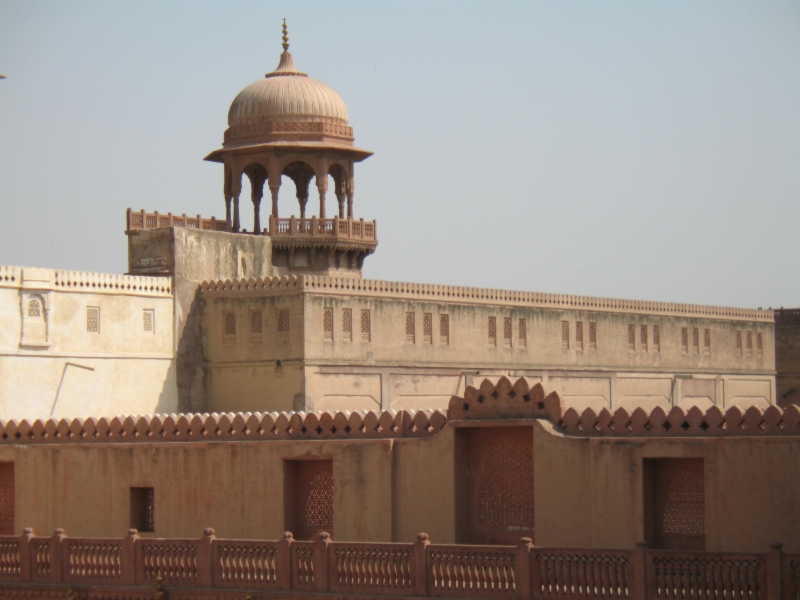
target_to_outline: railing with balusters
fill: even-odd
[[[210,231],[230,231],[230,227],[225,220],[218,220],[214,217],[204,218],[199,215],[193,216],[182,215],[164,214],[158,212],[148,213],[144,210],[138,211],[133,211],[129,208],[126,213],[127,233],[142,230],[147,230],[166,227],[180,227]]]
[[[21,537],[0,536],[0,582],[3,588],[17,588],[19,596],[36,597],[45,587],[167,588],[204,590],[203,598],[228,598],[224,590],[244,590],[323,595],[340,598],[358,595],[400,597],[559,599],[694,600],[797,600],[800,596],[800,555],[784,554],[777,543],[766,553],[746,554],[650,550],[639,544],[634,550],[562,549],[536,547],[525,537],[517,546],[433,545],[423,532],[414,543],[334,542],[326,532],[314,541],[296,541],[288,531],[280,541],[217,540],[212,529],[206,529],[201,539],[157,539],[140,537],[135,529],[122,539],[68,538],[60,528],[51,538],[38,538],[27,528]]]
[[[268,232],[271,237],[316,237],[337,240],[376,242],[376,221],[367,222],[363,220],[341,219],[337,216],[331,219],[320,219],[316,217],[306,218],[277,218],[270,216]]]

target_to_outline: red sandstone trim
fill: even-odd
[[[641,543],[631,550],[536,548],[528,537],[515,546],[432,545],[427,534],[419,533],[415,543],[334,542],[326,532],[314,541],[296,541],[288,531],[279,541],[225,540],[216,538],[213,529],[207,527],[201,539],[142,539],[133,528],[124,539],[68,538],[61,528],[50,538],[37,538],[29,528],[19,537],[1,537],[0,597],[113,598],[140,599],[157,597],[224,599],[251,597],[246,591],[270,593],[271,597],[293,597],[300,592],[306,598],[363,596],[473,598],[618,598],[636,600],[663,598],[715,598],[789,600],[800,594],[798,555],[784,554],[778,542],[766,553],[728,553],[649,550]]]

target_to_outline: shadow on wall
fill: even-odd
[[[205,345],[203,339],[201,324],[202,320],[202,304],[200,300],[198,287],[196,282],[186,281],[176,284],[176,305],[179,340],[175,364],[176,372],[176,382],[178,394],[178,412],[184,413],[195,412],[202,412],[206,404],[205,393],[206,384],[204,371],[202,367],[204,350]],[[191,296],[191,302],[184,302],[184,297],[188,300]],[[183,307],[188,305],[188,310],[184,313]]]

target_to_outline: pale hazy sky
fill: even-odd
[[[728,1],[374,2],[251,1],[247,2],[88,2],[0,0],[0,96],[0,263],[120,273],[126,271],[125,209],[224,216],[221,166],[201,159],[220,146],[230,102],[241,89],[278,65],[281,18],[287,17],[297,67],[333,87],[347,103],[358,146],[376,152],[356,169],[355,216],[378,220],[379,246],[363,271],[370,278],[740,306],[800,306],[800,1]],[[298,214],[289,184],[281,198],[281,215]],[[244,227],[252,228],[252,213],[243,199]]]

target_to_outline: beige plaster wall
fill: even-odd
[[[629,548],[644,537],[644,508],[642,472],[644,458],[703,458],[705,470],[705,507],[706,549],[710,551],[766,551],[772,542],[782,541],[787,552],[800,552],[800,513],[796,500],[800,491],[800,481],[788,475],[800,468],[800,441],[796,438],[719,438],[670,440],[666,439],[641,440],[627,439],[571,438],[552,433],[552,424],[539,420],[534,426],[534,452],[536,545],[548,546]]]
[[[0,446],[0,461],[16,462],[16,532],[29,525],[40,533],[63,527],[73,536],[122,537],[129,526],[128,487],[154,486],[157,537],[199,537],[204,527],[213,526],[221,537],[278,539],[283,531],[283,460],[301,458],[330,458],[334,466],[334,539],[412,542],[419,531],[426,531],[436,543],[455,542],[455,428],[504,425],[501,421],[453,422],[432,438],[394,440],[177,443],[35,445]],[[566,437],[553,431],[549,422],[536,420],[507,423],[533,427],[535,544],[556,547],[632,548],[644,535],[642,461],[646,458],[703,458],[705,462],[706,548],[712,551],[765,551],[771,542],[782,541],[787,552],[800,552],[800,482],[790,474],[800,469],[800,441],[796,437],[655,439]]]
[[[283,292],[274,288],[261,292],[204,294],[204,328],[209,330],[207,350],[210,368],[216,372],[225,360],[262,366],[266,372],[277,357],[274,340],[279,298],[303,298],[292,310],[304,332],[296,346],[302,350],[284,357],[300,361],[304,369],[302,387],[276,391],[266,410],[293,405],[298,410],[446,408],[450,397],[461,392],[476,377],[523,376],[559,393],[565,406],[610,410],[680,406],[767,406],[775,401],[775,364],[773,323],[719,318],[687,318],[666,314],[660,315],[479,304],[325,293],[294,290]],[[251,310],[264,310],[265,341],[257,346],[237,337],[235,348],[228,347],[223,360],[217,335],[222,306],[237,311],[237,320],[246,319]],[[762,333],[763,354],[739,355],[736,345],[737,332]],[[243,382],[243,378],[264,378],[260,370],[239,371],[238,383],[226,381],[227,389],[250,389],[257,384]],[[332,340],[323,339],[323,317],[326,308],[332,309],[334,318]],[[352,338],[347,342],[342,327],[343,310],[352,310]],[[439,315],[449,317],[449,344],[442,344],[439,333]],[[370,311],[369,340],[362,340],[360,325],[361,310]],[[433,315],[432,343],[424,343],[423,326],[424,314]],[[504,347],[503,319],[512,318],[511,347]],[[411,344],[406,338],[406,313],[414,314],[415,328]],[[489,344],[488,319],[497,318],[496,347]],[[223,389],[213,384],[205,410],[215,405]],[[597,348],[589,349],[589,326],[593,321],[597,328]],[[519,319],[526,320],[527,347],[520,347]],[[562,348],[562,321],[569,322],[569,348]],[[635,350],[628,350],[628,325],[635,326]],[[681,327],[688,327],[689,352],[681,348]],[[576,343],[576,322],[583,323],[583,350]],[[694,327],[700,332],[700,351],[696,353],[691,342]],[[711,351],[706,353],[703,344],[704,330],[711,330]],[[660,349],[653,345],[653,326],[660,327]],[[648,347],[642,348],[640,327],[647,326]],[[298,394],[305,394],[305,403],[294,402]],[[239,406],[226,402],[228,409],[246,410]]]
[[[178,408],[173,355],[173,299],[170,291],[145,291],[155,285],[170,289],[170,279],[134,278],[99,274],[16,268],[16,280],[0,282],[0,378],[0,415],[4,418],[49,418],[55,402],[54,416],[82,417],[173,412]],[[87,310],[90,306],[100,310],[99,332],[87,332]],[[32,298],[36,298],[42,305],[42,318],[28,319],[27,308]],[[154,331],[144,331],[144,310],[152,311]],[[31,321],[35,321],[40,333],[32,337],[28,328]]]
[[[333,460],[335,485],[334,508],[334,534],[337,539],[372,541],[391,539],[392,440],[373,440],[368,442],[298,444],[277,442],[224,444],[204,443],[141,445],[30,446],[0,448],[0,461],[15,461],[16,519],[20,529],[29,525],[37,532],[52,532],[55,527],[64,527],[71,536],[121,537],[129,527],[129,488],[134,486],[155,488],[156,523],[155,537],[201,537],[204,527],[214,527],[220,537],[251,539],[279,539],[284,531],[283,482],[283,460],[302,458],[324,458]]]
[[[302,363],[304,345],[303,296],[293,295],[249,297],[245,303],[229,298],[211,298],[203,305],[201,321],[206,387],[206,411],[280,411],[305,409],[305,381]],[[278,340],[277,330],[278,310],[289,310],[290,328],[288,340]],[[236,321],[236,336],[224,336],[224,314],[233,311]],[[257,336],[251,333],[251,313],[260,310],[262,318],[262,334]]]

